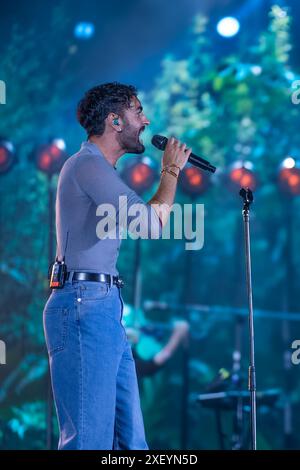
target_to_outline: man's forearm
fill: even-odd
[[[148,203],[152,206],[157,213],[161,221],[163,226],[166,224],[169,216],[171,207],[173,204],[177,187],[177,177],[172,174],[167,172],[163,172],[161,178],[160,184],[157,191]],[[178,176],[179,171],[176,169],[174,169],[174,173]]]

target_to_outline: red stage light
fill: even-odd
[[[36,163],[39,170],[49,175],[52,175],[59,172],[67,158],[67,154],[65,153],[64,149],[60,147],[55,143],[59,141],[53,141],[52,143],[39,147],[36,153]]]
[[[15,157],[14,148],[11,142],[3,140],[0,140],[0,174],[2,174],[6,173],[10,170],[13,165],[15,161]]]
[[[281,190],[286,194],[292,196],[300,195],[300,164],[294,160],[290,157],[283,161],[280,167],[278,180]]]
[[[151,174],[151,169],[146,165],[142,163],[139,163],[133,168],[131,177],[134,184],[135,185],[143,185],[148,179]]]
[[[132,188],[136,193],[140,195],[151,187],[157,178],[157,170],[155,165],[149,157],[143,156],[145,157],[138,157],[138,161],[135,160],[134,162],[130,161],[126,163],[124,168],[122,172],[122,177],[128,186]]]
[[[7,150],[4,148],[0,148],[0,165],[2,165],[6,163],[8,157],[7,156]]]
[[[199,168],[191,166],[187,166],[180,172],[179,179],[179,185],[184,193],[194,197],[202,194],[209,188],[210,184],[210,176],[202,172]]]
[[[243,187],[246,188],[250,188],[253,192],[257,188],[258,182],[257,178],[253,170],[253,166],[251,162],[245,162],[239,161],[231,165],[228,176],[229,182],[229,186],[232,191],[235,191]]]
[[[202,174],[195,168],[187,168],[186,172],[186,176],[189,181],[190,185],[194,187],[197,187],[202,184],[203,178]]]
[[[55,145],[53,143],[50,147],[49,151],[50,151],[51,156],[55,159],[59,158],[61,154],[61,150]]]
[[[39,166],[42,171],[47,172],[49,172],[48,171],[50,167],[52,162],[51,157],[47,152],[42,152],[42,153],[39,158]]]

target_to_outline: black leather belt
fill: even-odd
[[[78,272],[68,272],[67,275],[67,280],[71,279],[74,280],[81,281],[85,281],[102,282],[107,283],[110,285],[114,284],[121,288],[125,285],[122,279],[117,276],[112,276],[108,274],[100,273]]]

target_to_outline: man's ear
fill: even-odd
[[[119,132],[122,130],[121,126],[122,124],[122,122],[121,117],[114,113],[110,113],[107,118],[109,125]]]

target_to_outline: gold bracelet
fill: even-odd
[[[168,167],[172,167],[176,168],[180,171],[181,171],[180,167],[175,164],[171,164],[169,165],[168,166]]]
[[[179,170],[179,172],[181,171],[180,167],[175,164],[172,164],[164,166],[162,170],[171,168],[175,168]]]
[[[166,167],[161,170],[161,174],[163,174],[165,172],[170,174],[176,178],[177,180],[178,176],[175,172],[171,170],[167,167]]]

